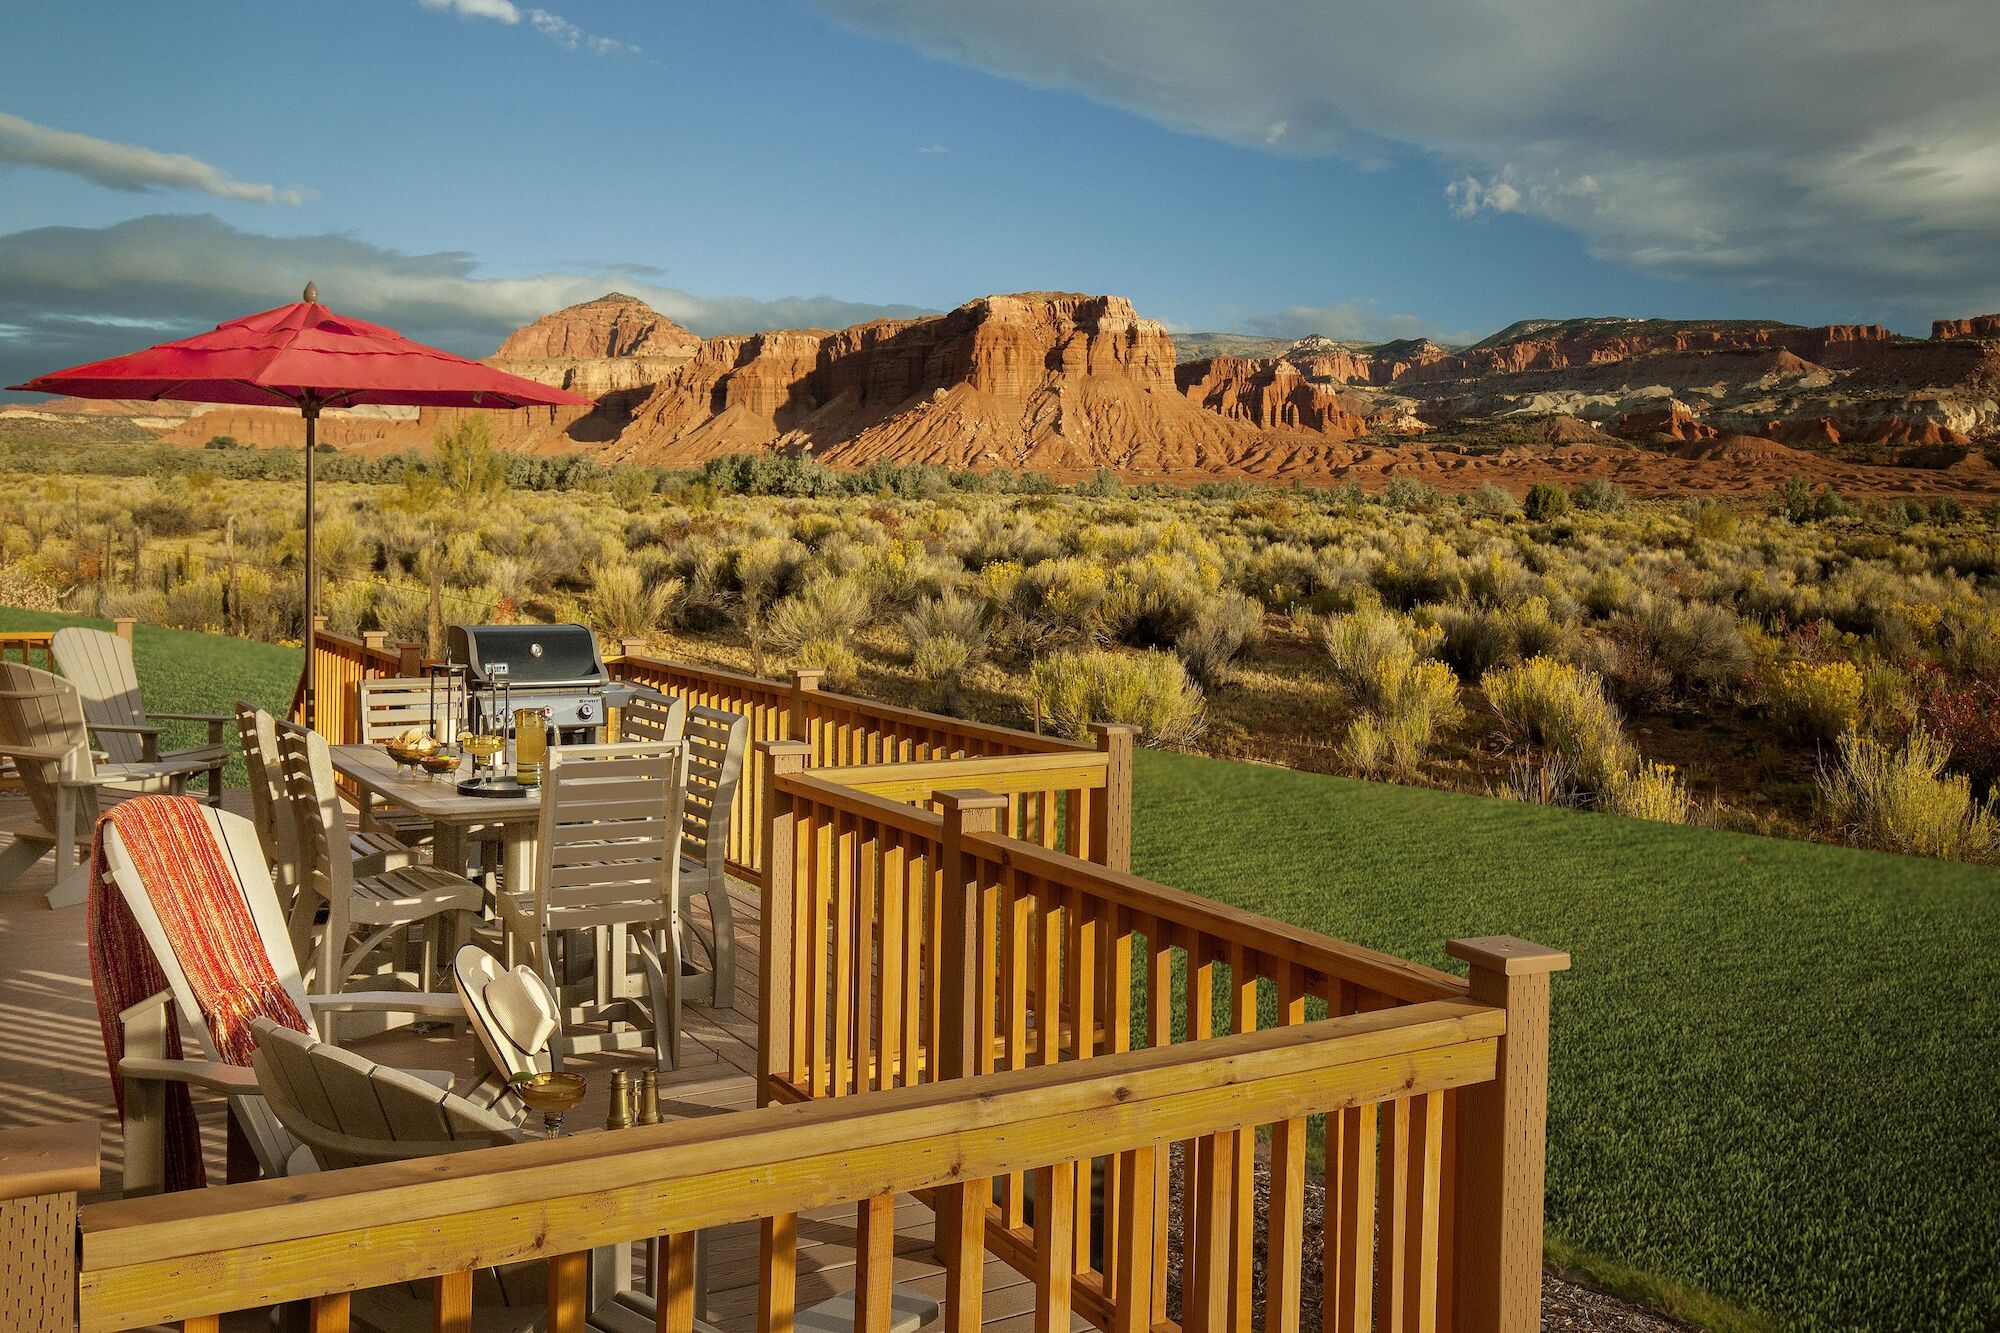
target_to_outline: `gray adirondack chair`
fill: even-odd
[[[267,1106],[253,1072],[209,1057],[166,1060],[165,1039],[169,1005],[178,1009],[184,1039],[203,1052],[215,1051],[213,1037],[179,959],[153,905],[152,895],[114,827],[106,826],[105,851],[111,884],[120,892],[160,965],[169,987],[121,1014],[126,1044],[118,1075],[125,1088],[125,1189],[128,1194],[158,1190],[163,1178],[164,1097],[168,1083],[183,1083],[228,1097],[231,1113],[265,1175],[278,1176],[300,1168],[299,1145]],[[460,1020],[465,1013],[456,996],[402,992],[354,992],[338,995],[308,995],[256,828],[241,815],[211,809],[204,812],[230,864],[248,916],[273,972],[298,1010],[330,1036],[334,1015],[355,1012]],[[424,1077],[449,1083],[449,1075],[433,1074]]]
[[[17,663],[0,662],[0,755],[12,760],[28,800],[26,808],[0,813],[0,830],[13,838],[0,854],[0,889],[6,888],[52,851],[56,853],[57,882],[46,898],[53,909],[80,904],[86,895],[88,849],[93,827],[106,799],[148,792],[181,793],[189,776],[204,770],[205,760],[164,760],[120,763],[99,760],[92,748],[78,692],[71,682],[42,670]]]
[[[211,806],[220,804],[224,769],[228,756],[223,727],[231,720],[227,714],[148,713],[143,702],[129,642],[112,633],[74,625],[54,632],[50,641],[50,653],[60,673],[75,685],[81,699],[83,712],[96,745],[112,763],[166,762],[197,762],[208,774],[208,799]],[[208,741],[202,746],[162,753],[159,748],[160,723],[174,721],[205,723]]]
[[[726,856],[734,803],[748,748],[749,723],[743,716],[697,705],[686,710],[685,733],[689,751],[688,779],[681,838],[680,892],[683,904],[698,894],[706,900],[709,925],[704,928],[690,913],[682,912],[683,933],[693,939],[708,956],[707,970],[691,973],[684,983],[684,999],[702,1000],[719,1009],[734,1009],[736,1000],[735,977],[736,946],[732,907],[726,873]]]

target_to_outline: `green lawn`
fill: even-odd
[[[184,631],[136,625],[132,652],[148,708],[160,711],[229,713],[236,701],[243,698],[280,714],[289,707],[297,684],[302,658],[300,650]],[[57,629],[73,624],[111,630],[109,621],[0,607],[0,631]],[[162,737],[163,750],[205,743],[206,729],[202,724],[174,723]],[[225,780],[231,786],[244,786],[245,778],[232,724],[224,731],[233,753]]]
[[[1447,938],[1509,932],[1572,952],[1575,967],[1554,985],[1548,1227],[1553,1244],[1715,1295],[1783,1327],[1806,1329],[1992,1329],[2000,1326],[2000,873],[1989,870],[1141,750],[1135,794],[1135,869],[1161,881],[1444,968]]]

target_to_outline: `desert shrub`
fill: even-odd
[[[1820,774],[1819,787],[1827,818],[1852,842],[1877,849],[1952,860],[1989,862],[2000,859],[2000,822],[1990,805],[1974,800],[1969,779],[1946,771],[1950,747],[1918,726],[1901,744],[1891,744],[1850,730],[1840,736],[1836,762]]]
[[[1583,606],[1600,619],[1608,618],[1627,608],[1639,595],[1639,588],[1620,567],[1608,565],[1594,571],[1582,594]]]
[[[853,575],[824,575],[810,581],[796,593],[775,605],[770,614],[768,632],[772,645],[792,652],[795,660],[808,643],[818,645],[822,654],[826,644],[843,644],[868,621],[872,609],[866,586]]]
[[[1533,521],[1546,521],[1559,517],[1569,511],[1570,498],[1560,485],[1550,482],[1538,482],[1531,486],[1522,503],[1522,510],[1526,517]]]
[[[1767,691],[1774,721],[1787,733],[1801,740],[1832,740],[1852,728],[1859,717],[1863,693],[1862,672],[1851,662],[1836,659],[1818,662],[1795,660],[1782,663],[1768,679]]]
[[[1629,643],[1635,653],[1651,658],[1665,675],[1670,691],[1677,697],[1719,697],[1735,689],[1751,669],[1751,655],[1734,613],[1725,607],[1703,602],[1684,603],[1672,597],[1642,597],[1631,611],[1620,617],[1614,632]]]
[[[1192,560],[1162,553],[1140,559],[1119,569],[1110,583],[1098,610],[1103,631],[1110,637],[1134,647],[1166,647],[1174,644],[1191,628],[1214,591],[1206,585],[1202,569]]]
[[[1479,514],[1498,517],[1503,517],[1519,512],[1521,507],[1520,502],[1508,491],[1490,482],[1486,482],[1467,496],[1465,502],[1468,508]]]
[[[1049,719],[1058,730],[1076,739],[1088,739],[1093,722],[1125,723],[1137,727],[1143,744],[1161,746],[1188,744],[1199,735],[1205,721],[1202,693],[1176,657],[1159,651],[1131,652],[1064,648],[1034,663],[1028,685],[1038,714]]]
[[[1888,504],[1883,511],[1883,519],[1890,527],[1898,529],[1926,522],[1930,516],[1929,510],[1921,501],[1908,497],[1902,497]]]
[[[1077,644],[1093,636],[1099,624],[1099,614],[1109,593],[1109,581],[1101,565],[1076,557],[1062,557],[1029,566],[1014,580],[1009,601],[999,607],[1005,627],[1032,650],[1048,644]]]
[[[1954,525],[1964,522],[1966,517],[1966,510],[1962,502],[1952,497],[1938,497],[1931,502],[1930,510],[1933,521],[1941,525]]]
[[[22,561],[0,568],[0,606],[39,611],[57,611],[63,609],[64,594],[47,576],[47,572],[32,567],[29,562]]]
[[[902,627],[914,655],[920,655],[926,645],[936,641],[950,641],[964,648],[964,665],[972,665],[984,660],[989,649],[990,633],[987,608],[982,602],[958,593],[947,593],[939,597],[918,603],[903,618]]]
[[[823,687],[837,691],[849,690],[854,686],[858,677],[859,661],[847,638],[818,635],[807,639],[790,649],[789,656],[793,667],[819,670],[823,672]]]
[[[1934,669],[1925,675],[1914,692],[1913,713],[1923,728],[1951,750],[1953,768],[1967,777],[1979,793],[1992,796],[2000,786],[2000,684],[1989,678],[1955,680]]]
[[[1614,778],[1631,772],[1637,765],[1637,754],[1623,733],[1619,716],[1606,696],[1601,682],[1592,672],[1549,657],[1533,657],[1518,665],[1490,670],[1481,677],[1482,688],[1499,717],[1520,740],[1542,746],[1565,759],[1583,789],[1599,794],[1608,790]]]
[[[1411,710],[1384,717],[1366,712],[1352,722],[1341,746],[1341,756],[1356,773],[1366,778],[1411,777],[1416,775],[1434,740],[1438,724],[1435,716],[1422,710]],[[1428,667],[1442,667],[1441,663],[1427,663]]]
[[[1491,668],[1537,655],[1558,655],[1568,637],[1568,627],[1557,621],[1546,597],[1533,596],[1510,608],[1461,605],[1434,609],[1429,613],[1442,636],[1437,653],[1461,675],[1476,676]]]
[[[1673,766],[1643,761],[1632,772],[1615,774],[1603,795],[1603,807],[1611,812],[1631,817],[1678,824],[1688,823],[1693,813],[1692,797],[1676,776]]]
[[[644,637],[662,626],[668,619],[674,597],[682,586],[680,578],[667,577],[649,582],[637,564],[622,561],[592,565],[589,573],[591,618],[596,627],[614,638]]]
[[[1384,684],[1438,647],[1443,633],[1434,626],[1417,625],[1379,606],[1367,606],[1345,615],[1331,616],[1311,622],[1321,646],[1329,658],[1338,688],[1352,704],[1378,712],[1384,711]]]
[[[1593,476],[1577,487],[1570,495],[1571,503],[1579,510],[1597,513],[1612,513],[1624,509],[1629,501],[1624,489],[1608,479],[1600,476]]]
[[[1389,508],[1402,511],[1420,511],[1434,509],[1442,499],[1436,487],[1405,477],[1396,477],[1389,481],[1382,494],[1382,503]]]
[[[1699,541],[1722,542],[1734,539],[1741,521],[1736,509],[1727,502],[1718,500],[1699,500],[1689,502],[1685,509],[1692,533]]]
[[[1192,676],[1205,689],[1212,689],[1227,678],[1230,665],[1261,639],[1263,628],[1263,608],[1250,598],[1234,591],[1205,599],[1190,625],[1175,639],[1174,649]]]

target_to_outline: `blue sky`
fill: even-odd
[[[1477,337],[1517,318],[1611,313],[1885,322],[1915,333],[2000,291],[1962,258],[1992,240],[1985,199],[1940,186],[1938,209],[1866,228],[1868,202],[1833,198],[1805,166],[1869,148],[1865,123],[1840,140],[1780,142],[1781,157],[1749,173],[1704,122],[1673,128],[1619,113],[1614,83],[1554,92],[1534,113],[1487,109],[1424,24],[1485,0],[1414,3],[1409,27],[1369,28],[1370,3],[1247,0],[1226,30],[1195,0],[686,3],[681,0],[553,0],[555,14],[502,0],[204,0],[201,4],[8,4],[0,21],[0,117],[0,205],[0,371],[10,376],[204,327],[318,279],[327,302],[482,355],[519,318],[614,286],[642,294],[702,332],[865,317],[878,308],[945,308],[986,292],[1049,288],[1121,293],[1172,328]],[[1772,233],[1728,173],[1802,177],[1768,214],[1814,199],[1838,234]],[[1870,259],[1892,226],[1959,227],[1917,269]],[[1466,39],[1469,69],[1531,35],[1510,26]],[[1395,81],[1416,37],[1432,48],[1424,79]],[[1353,29],[1316,58],[1323,19]],[[185,154],[195,167],[170,170],[146,154]],[[1269,36],[1235,31],[1258,20],[1290,23]],[[1936,145],[1935,116],[1904,137]],[[1614,44],[1646,33],[1584,34]]]

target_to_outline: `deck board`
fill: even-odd
[[[9,1036],[0,1058],[0,1128],[95,1118],[103,1124],[104,1187],[95,1198],[117,1197],[122,1151],[83,940],[84,908],[49,911],[42,898],[54,879],[46,859],[0,896],[0,1026]],[[692,1004],[683,1009],[682,1066],[661,1079],[662,1112],[670,1117],[712,1116],[753,1107],[760,902],[753,887],[731,883],[738,939],[738,1003],[733,1012]],[[855,1210],[850,1206],[816,1210],[800,1219],[798,1297],[801,1308],[852,1288],[855,1269]],[[755,1225],[719,1228],[709,1239],[709,1320],[730,1333],[755,1328],[758,1258]],[[355,1041],[351,1049],[386,1064],[470,1074],[479,1058],[469,1038],[401,1031]],[[931,1214],[923,1204],[905,1196],[897,1206],[894,1272],[898,1281],[934,1298],[943,1296],[944,1274],[931,1254]],[[1016,1330],[1033,1307],[1033,1285],[1001,1261],[989,1259],[986,1270],[985,1327]],[[222,1102],[198,1096],[196,1102],[212,1179],[223,1178]],[[610,1080],[600,1072],[569,1124],[582,1130],[602,1124]],[[581,1057],[570,1064],[587,1072],[647,1063],[644,1052]],[[22,796],[0,791],[0,821],[26,804]],[[265,1329],[261,1316],[247,1315],[225,1321],[225,1328]],[[247,793],[226,793],[226,807],[247,813]]]

